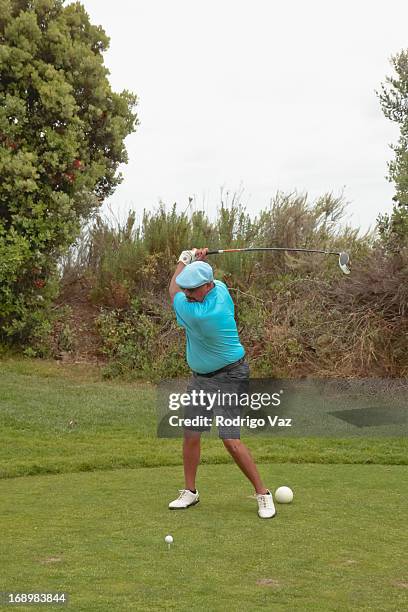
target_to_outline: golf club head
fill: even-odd
[[[339,255],[339,266],[343,273],[348,275],[351,271],[349,266],[350,258],[347,252],[341,252]]]

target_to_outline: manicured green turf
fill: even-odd
[[[407,599],[406,547],[403,540],[406,530],[407,468],[402,466],[324,465],[261,465],[263,475],[270,488],[287,483],[296,491],[294,504],[278,507],[278,517],[263,521],[257,518],[255,500],[250,498],[251,488],[235,466],[202,466],[199,476],[200,504],[185,511],[170,512],[166,503],[174,497],[183,480],[181,467],[148,468],[111,472],[27,477],[0,481],[0,497],[2,501],[2,590],[66,590],[70,597],[70,608],[76,612],[140,610],[288,611],[405,610]],[[168,550],[163,538],[169,533],[174,536],[174,545]]]
[[[0,493],[2,518],[1,577],[0,591],[68,591],[72,611],[136,610],[291,611],[405,610],[408,582],[405,570],[406,550],[403,539],[406,529],[406,515],[408,446],[406,439],[280,439],[251,437],[247,441],[270,489],[286,483],[295,490],[295,503],[278,507],[278,517],[268,521],[258,519],[250,485],[234,465],[231,460],[218,440],[204,439],[199,481],[201,503],[185,512],[170,512],[166,507],[183,483],[179,440],[161,440],[156,438],[155,392],[153,385],[102,381],[98,369],[83,365],[71,366],[25,359],[6,359],[0,362]],[[170,533],[176,538],[169,552],[163,538]],[[57,606],[47,606],[48,611],[65,609]]]
[[[0,362],[0,430],[2,441],[0,448],[0,478],[33,474],[73,472],[147,466],[180,465],[180,440],[156,439],[155,388],[147,383],[134,384],[102,381],[98,370],[87,365],[67,366],[33,360],[9,359]],[[408,464],[408,446],[406,438],[329,440],[321,438],[303,440],[293,438],[281,439],[249,437],[248,443],[257,461],[263,463],[272,462],[361,463]],[[229,463],[230,459],[218,440],[209,439],[204,442],[202,461],[210,464]]]

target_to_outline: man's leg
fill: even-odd
[[[200,459],[200,441],[201,433],[185,430],[183,444],[183,458],[185,481],[185,489],[181,490],[178,498],[169,503],[169,508],[173,510],[180,509],[184,509],[196,505],[199,501],[199,495],[195,485],[195,481],[197,469]]]
[[[253,485],[257,494],[266,494],[267,490],[263,483],[258,471],[255,463],[248,449],[240,439],[222,439],[225,447],[231,455],[236,463]]]
[[[183,450],[183,459],[185,482],[185,488],[195,492],[196,489],[195,482],[197,470],[200,459],[200,443],[201,433],[187,430],[184,431]]]

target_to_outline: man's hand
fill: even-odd
[[[208,248],[202,248],[198,249],[194,247],[193,249],[184,251],[181,253],[178,261],[183,263],[184,265],[188,265],[195,261],[200,261],[205,260],[208,252]]]
[[[199,249],[196,249],[195,257],[195,261],[205,261],[207,257],[208,249],[209,248],[203,248]]]
[[[195,261],[197,249],[193,248],[194,249],[183,251],[180,255],[178,261],[183,263],[184,265],[188,265]]]

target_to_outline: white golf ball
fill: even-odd
[[[165,538],[165,542],[168,544],[172,544],[173,542],[173,537],[171,535],[167,535]]]
[[[291,503],[293,499],[293,492],[289,487],[285,486],[282,486],[275,490],[275,498],[278,503]]]

